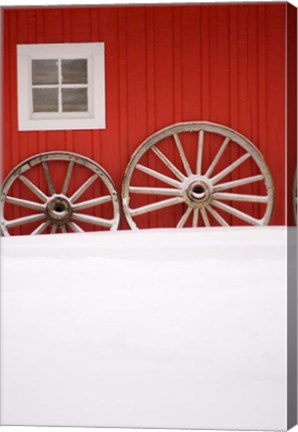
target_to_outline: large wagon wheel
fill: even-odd
[[[127,167],[122,186],[122,197],[124,213],[128,223],[133,230],[138,228],[136,219],[151,212],[160,212],[170,208],[173,216],[177,207],[182,206],[174,226],[180,228],[189,225],[193,227],[214,225],[227,226],[238,221],[242,224],[255,225],[265,225],[269,223],[273,207],[274,195],[273,181],[269,170],[259,150],[246,138],[230,128],[209,122],[198,122],[178,123],[161,130],[146,139],[137,149],[133,155]],[[147,194],[147,203],[132,207],[132,201],[143,196]],[[193,144],[188,144],[193,156],[187,156],[185,141]],[[152,202],[152,196],[164,196],[164,199]],[[241,210],[242,204],[242,208],[251,207],[251,215],[248,210]],[[171,145],[171,156],[166,154]],[[154,168],[149,166],[150,162],[154,163]],[[257,190],[257,194],[250,192]]]
[[[14,227],[21,227],[25,233],[34,235],[43,233],[72,232],[82,232],[97,229],[103,229],[116,230],[119,223],[119,204],[116,190],[110,177],[105,170],[92,160],[77,154],[68,152],[48,152],[34,156],[24,161],[13,169],[4,182],[1,195],[1,230],[4,237],[13,234]],[[99,217],[96,212],[103,212],[110,217]],[[19,214],[17,218],[11,218],[11,214]],[[10,215],[9,220],[6,215]]]

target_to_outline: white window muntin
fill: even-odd
[[[92,88],[93,86],[93,73],[92,56],[88,57],[80,57],[87,60],[88,64],[87,70],[88,80],[87,84],[62,84],[61,61],[64,60],[71,60],[76,59],[79,57],[68,56],[64,55],[63,58],[59,58],[55,57],[59,62],[58,71],[58,77],[59,79],[58,84],[31,85],[31,89],[36,88],[59,88],[58,94],[59,110],[58,112],[33,112],[33,101],[32,94],[29,98],[31,117],[33,119],[44,119],[49,117],[56,118],[60,118],[62,114],[63,118],[86,118],[93,117],[94,113],[94,100]],[[62,109],[61,88],[83,88],[87,87],[88,101],[88,111],[78,112],[63,112]],[[36,59],[28,56],[28,65],[30,76],[30,83],[32,83],[32,72],[31,61]],[[54,59],[54,57],[45,56],[44,59]],[[42,58],[38,58],[38,60],[42,60]]]
[[[65,44],[40,44],[18,45],[17,49],[18,57],[18,108],[19,130],[52,130],[75,129],[98,129],[105,128],[105,91],[104,68],[104,43],[87,43],[69,44]],[[31,60],[55,59],[59,60],[78,59],[87,59],[88,65],[87,69],[88,73],[88,112],[38,112],[33,113],[32,84],[32,75]],[[74,87],[79,88],[80,86],[76,84],[70,84],[69,87]],[[62,87],[68,87],[64,83]],[[44,89],[48,85],[42,85]],[[56,84],[51,87],[57,87]],[[61,75],[59,81],[61,83]],[[59,69],[59,76],[61,72]]]

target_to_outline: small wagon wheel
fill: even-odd
[[[127,167],[122,186],[122,199],[125,216],[129,225],[133,230],[138,228],[136,220],[139,216],[154,212],[169,210],[174,213],[177,207],[182,206],[174,226],[180,228],[189,225],[193,227],[214,225],[229,226],[231,219],[255,226],[268,224],[272,213],[274,197],[273,181],[269,170],[259,150],[246,138],[230,128],[209,122],[197,122],[178,123],[160,130],[145,140],[137,149],[133,155]],[[141,196],[147,195],[148,199],[147,204],[132,207],[132,201]],[[190,133],[193,158],[189,158],[185,150],[184,140],[188,139]],[[255,206],[251,214],[236,207]],[[216,149],[210,157],[212,139],[217,139]],[[166,151],[169,146],[173,148],[174,156],[167,155]],[[148,166],[153,159],[156,160],[154,169]],[[240,174],[242,167],[248,163],[249,167],[244,168],[245,175]],[[264,191],[252,195],[251,190]],[[249,188],[249,193],[239,192]],[[152,202],[152,195],[159,201]],[[249,169],[252,174],[246,175]],[[235,158],[231,158],[232,151]],[[158,199],[163,195],[165,199]],[[229,149],[232,145],[234,150]],[[140,179],[143,176],[140,186]]]
[[[89,158],[71,152],[50,152],[37,155],[25,160],[14,168],[7,177],[4,182],[1,195],[1,231],[4,236],[12,236],[14,227],[20,227],[27,234],[35,235],[43,233],[72,232],[82,232],[97,229],[103,229],[116,230],[119,223],[119,205],[117,193],[110,177],[102,167]],[[101,211],[104,204],[106,213],[111,217],[97,217],[96,212]],[[11,214],[18,212],[21,217],[13,218],[7,218],[7,214]],[[76,170],[81,170],[80,173],[84,175],[83,180],[75,174]],[[61,184],[56,185],[58,176]],[[35,176],[33,180],[32,174],[33,170]],[[19,196],[25,193],[25,198]],[[44,184],[42,188],[39,183]]]

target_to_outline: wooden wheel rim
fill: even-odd
[[[30,157],[19,164],[9,173],[4,182],[1,192],[1,203],[0,207],[1,223],[1,233],[5,236],[10,236],[9,229],[14,226],[20,226],[33,221],[41,220],[41,225],[31,233],[33,235],[42,233],[48,226],[52,226],[52,233],[56,233],[59,226],[62,232],[66,232],[66,225],[68,224],[74,232],[84,232],[74,221],[78,221],[107,227],[111,230],[117,230],[120,218],[120,213],[118,196],[113,182],[110,176],[102,167],[92,160],[84,156],[69,152],[55,151],[40,154]],[[89,218],[79,213],[82,203],[75,203],[76,199],[98,178],[102,180],[108,191],[109,195],[85,202],[85,208],[90,208],[101,203],[111,201],[113,208],[113,219],[108,220],[92,217]],[[69,163],[62,191],[57,194],[54,189],[48,169],[47,162],[62,161]],[[72,169],[75,164],[82,165],[91,171],[92,175],[86,183],[70,197],[67,194],[67,190],[72,173]],[[29,216],[24,219],[24,223],[20,220],[6,220],[4,216],[5,206],[7,202],[36,210],[40,214]],[[28,171],[32,168],[40,164],[43,166],[49,193],[45,194],[35,185],[30,182],[24,175]],[[11,187],[18,178],[29,187],[39,200],[35,202],[27,200],[21,200],[8,195]],[[62,210],[59,211],[58,204]],[[59,212],[62,218],[59,219]]]
[[[131,229],[138,229],[134,217],[137,213],[138,209],[132,209],[129,207],[131,187],[130,182],[135,169],[137,168],[139,161],[147,151],[154,148],[156,153],[156,145],[165,138],[178,136],[182,132],[197,132],[198,134],[207,132],[222,136],[227,143],[232,142],[238,145],[246,152],[247,158],[251,157],[259,169],[266,187],[267,195],[266,200],[267,206],[264,216],[260,219],[250,218],[246,218],[249,224],[254,225],[267,225],[271,218],[274,202],[274,189],[272,177],[268,167],[262,155],[255,145],[245,137],[234,130],[222,125],[204,121],[191,121],[178,123],[167,127],[155,133],[146,139],[136,150],[132,156],[126,169],[122,185],[122,204],[125,217]],[[190,175],[186,173],[183,180],[178,178],[173,181],[171,186],[178,189],[181,188],[181,183],[185,182],[202,180],[209,183],[210,179],[208,175],[194,176],[193,180]],[[225,210],[226,206],[218,203],[219,200],[213,197],[212,201],[213,205]],[[175,205],[185,201],[182,195],[182,200],[172,198],[171,203],[169,200],[169,205]],[[220,216],[210,206],[209,208],[218,219],[220,225],[225,225]],[[205,223],[203,224],[210,226],[207,222],[205,208],[201,212]],[[176,226],[178,228],[185,225],[182,222]],[[184,161],[185,170],[187,170],[187,161]],[[199,147],[199,143],[197,159],[199,165]],[[189,207],[187,216],[188,218],[190,212]],[[174,166],[171,170],[175,173]],[[176,173],[177,178],[181,173]]]

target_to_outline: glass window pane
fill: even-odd
[[[32,60],[32,84],[35,85],[54,84],[58,84],[58,60]]]
[[[63,88],[62,91],[62,108],[63,112],[87,112],[88,110],[88,103],[87,88]]]
[[[33,88],[33,112],[58,112],[58,88]]]
[[[87,59],[73,59],[71,60],[62,60],[62,84],[88,84],[87,67]]]

